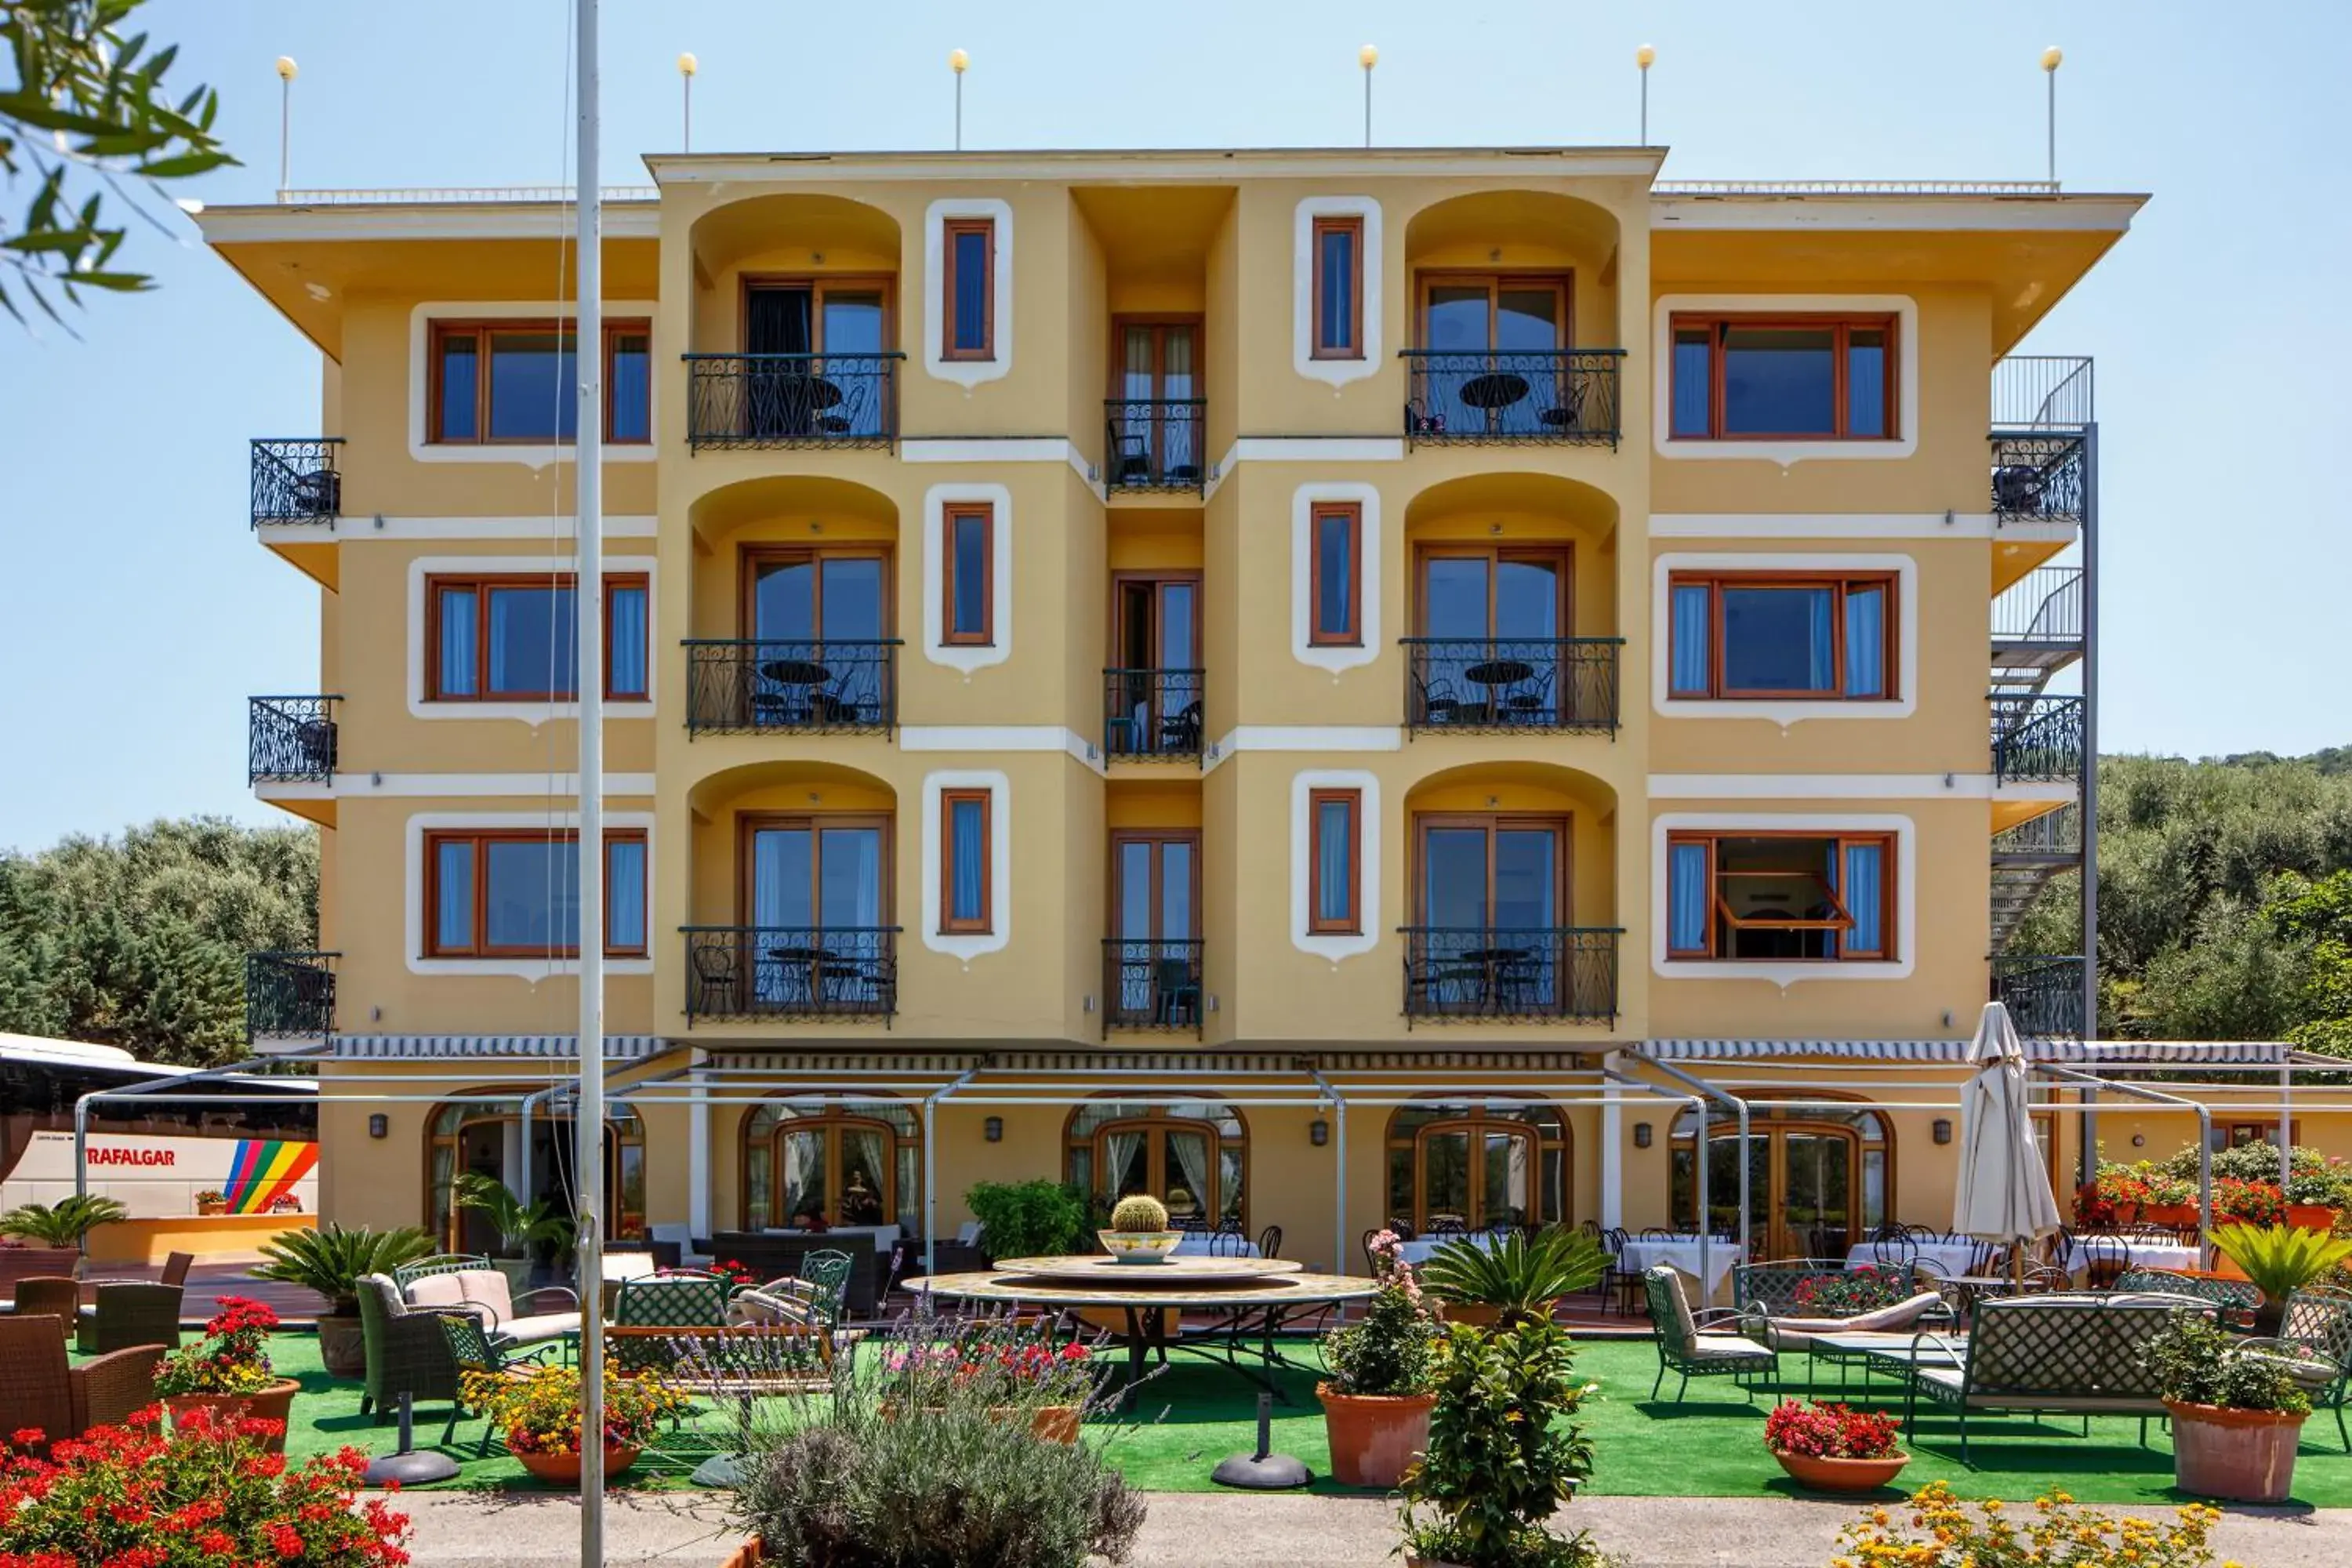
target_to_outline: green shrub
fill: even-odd
[[[1383,1232],[1386,1243],[1375,1238],[1374,1258],[1382,1284],[1357,1322],[1328,1331],[1321,1343],[1331,1388],[1343,1394],[1392,1396],[1425,1394],[1432,1387],[1435,1339],[1440,1331],[1410,1267],[1393,1260],[1394,1235]]]
[[[979,1183],[966,1191],[966,1204],[985,1228],[984,1241],[990,1256],[996,1258],[1057,1256],[1076,1251],[1087,1218],[1085,1200],[1058,1184],[1042,1179],[1015,1183]]]
[[[2275,1356],[2247,1352],[2239,1341],[2206,1313],[2183,1309],[2174,1313],[2168,1327],[2150,1341],[2146,1357],[2163,1395],[2180,1402],[2247,1410],[2302,1414],[2311,1409],[2309,1397],[2289,1373],[2286,1363]]]
[[[1608,1257],[1597,1241],[1582,1233],[1552,1226],[1530,1240],[1515,1231],[1489,1248],[1462,1237],[1442,1245],[1421,1268],[1422,1281],[1442,1301],[1502,1308],[1507,1317],[1549,1316],[1549,1304],[1566,1295],[1589,1289],[1601,1277]]]
[[[1140,1194],[1120,1199],[1112,1210],[1109,1228],[1118,1232],[1139,1233],[1163,1233],[1168,1228],[1168,1209],[1158,1200]]]

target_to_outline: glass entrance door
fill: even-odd
[[[1427,392],[1430,408],[1451,431],[1538,429],[1529,414],[1561,406],[1550,382],[1560,374],[1554,356],[1569,339],[1569,287],[1562,278],[1454,277],[1429,282],[1425,289],[1422,346],[1431,353]]]
[[[1853,1178],[1857,1140],[1850,1131],[1792,1130],[1780,1138],[1782,1187],[1776,1240],[1781,1249],[1778,1255],[1843,1259],[1855,1239]]]
[[[1111,745],[1122,754],[1168,752],[1188,754],[1200,751],[1202,674],[1199,644],[1200,582],[1196,577],[1132,578],[1118,582],[1115,685],[1111,699]]]

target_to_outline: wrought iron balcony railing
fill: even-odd
[[[688,640],[688,691],[687,723],[690,734],[779,731],[887,732],[896,723],[896,660],[901,639],[827,641]]]
[[[247,1042],[268,1039],[308,1038],[324,1040],[333,1033],[336,982],[333,965],[341,954],[332,952],[248,952],[245,975]]]
[[[1990,699],[1991,751],[1997,782],[2080,780],[2084,763],[2084,707],[2081,696],[1996,696]]]
[[[688,438],[690,447],[889,447],[898,437],[897,368],[905,354],[894,353],[692,353],[682,356],[688,369]]]
[[[1456,351],[1401,350],[1409,374],[1404,431],[1412,443],[1547,443],[1617,446],[1621,433],[1620,385],[1624,350]]]
[[[1617,961],[1622,928],[1458,928],[1400,927],[1404,942],[1404,1014],[1410,1019],[1465,1019],[1613,1024],[1617,1009]]]
[[[1614,732],[1619,724],[1620,637],[1468,639],[1409,637],[1399,640],[1406,652],[1408,670],[1407,724],[1413,731]]]
[[[1206,671],[1199,668],[1106,668],[1103,752],[1110,758],[1197,759],[1203,751],[1202,700]]]
[[[341,437],[259,438],[250,441],[250,521],[256,529],[265,523],[328,523],[341,512],[341,479],[337,465]]]
[[[337,765],[337,731],[332,710],[339,695],[262,696],[249,699],[248,731],[248,784],[267,782],[330,782]]]
[[[2079,956],[2002,954],[1991,959],[1990,999],[2003,1003],[2020,1034],[2030,1037],[2075,1039],[2083,1037],[2084,1019],[2084,960]]]
[[[2078,646],[2084,639],[2084,573],[2077,565],[2036,567],[1993,599],[1991,613],[1992,641],[2042,647]]]
[[[1202,940],[1108,938],[1103,942],[1104,968],[1103,1028],[1106,1036],[1112,1030],[1202,1031],[1203,1006]]]
[[[1105,486],[1112,492],[1160,489],[1199,490],[1206,478],[1204,399],[1115,400],[1106,400]]]
[[[689,1023],[704,1020],[888,1019],[896,1010],[896,926],[792,927],[688,927],[680,928],[687,956],[687,1013]]]
[[[2087,445],[2082,435],[1998,432],[1990,437],[1990,509],[2001,520],[2081,522],[2084,510]]]

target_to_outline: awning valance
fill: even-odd
[[[1663,1062],[1747,1061],[1809,1058],[1896,1064],[1965,1065],[1969,1039],[1869,1040],[1801,1038],[1763,1039],[1651,1039],[1637,1047],[1637,1054]],[[2281,1065],[2292,1047],[2278,1042],[2243,1041],[2107,1041],[2085,1042],[2031,1037],[2023,1042],[2028,1060],[2067,1066],[2203,1064]]]

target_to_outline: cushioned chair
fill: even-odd
[[[1667,1372],[1678,1372],[1682,1379],[1675,1401],[1679,1403],[1692,1376],[1731,1375],[1747,1390],[1753,1377],[1778,1373],[1776,1352],[1739,1334],[1708,1331],[1725,1321],[1737,1322],[1740,1314],[1734,1309],[1715,1309],[1695,1314],[1685,1293],[1680,1275],[1670,1267],[1659,1264],[1643,1274],[1659,1361],[1652,1398],[1656,1398]]]
[[[81,1287],[79,1280],[64,1277],[36,1277],[20,1279],[16,1284],[15,1316],[20,1319],[45,1317],[56,1320],[62,1338],[74,1332],[79,1318]]]
[[[410,1306],[466,1309],[477,1314],[491,1335],[516,1345],[544,1343],[577,1334],[582,1324],[578,1297],[566,1287],[545,1287],[516,1296],[506,1275],[495,1267],[437,1269],[408,1279],[402,1293]]]
[[[81,1309],[77,1321],[76,1349],[83,1354],[112,1352],[135,1345],[152,1344],[173,1349],[179,1345],[184,1291],[180,1285],[134,1282],[107,1282],[95,1286],[95,1305]]]
[[[457,1370],[438,1321],[441,1316],[457,1312],[478,1323],[479,1319],[464,1307],[432,1308],[409,1305],[391,1277],[368,1274],[356,1283],[366,1363],[361,1415],[372,1415],[379,1425],[392,1417],[400,1394],[407,1393],[415,1402],[436,1400],[456,1401],[459,1392]]]
[[[2335,1288],[2312,1286],[2296,1290],[2288,1297],[2281,1335],[2277,1339],[2243,1342],[2246,1348],[2284,1354],[2290,1373],[2310,1396],[2315,1408],[2332,1408],[2346,1451],[2352,1454],[2352,1433],[2347,1430],[2345,1408],[2352,1394],[2352,1292]]]
[[[550,1343],[516,1354],[512,1347],[489,1336],[478,1318],[460,1310],[434,1314],[461,1382],[467,1373],[487,1373],[499,1375],[523,1375],[529,1368],[557,1347]],[[446,1446],[454,1440],[457,1426],[467,1410],[462,1399],[453,1399],[451,1412],[441,1441]],[[477,1456],[487,1455],[495,1429],[495,1422],[487,1423]]]
[[[164,1351],[161,1345],[131,1346],[75,1365],[69,1363],[63,1336],[44,1315],[0,1317],[0,1429],[10,1433],[37,1428],[49,1440],[79,1436],[93,1426],[121,1425],[132,1413],[154,1403],[153,1378]]]

